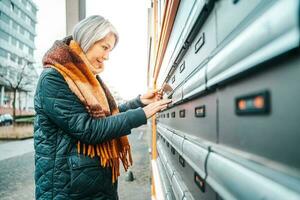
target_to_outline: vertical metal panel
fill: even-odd
[[[253,155],[252,159],[256,159],[256,155],[267,158],[288,166],[300,169],[299,145],[300,137],[300,127],[299,123],[300,115],[299,105],[300,100],[299,85],[300,64],[299,53],[292,53],[265,64],[266,69],[255,74],[249,75],[242,80],[237,81],[219,90],[218,94],[219,104],[219,143],[249,153]],[[268,91],[270,95],[270,112],[265,114],[237,115],[235,111],[235,101],[237,97],[253,94],[262,91]]]

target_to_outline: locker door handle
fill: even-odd
[[[179,156],[179,163],[183,166],[181,167],[185,167],[185,161],[183,157],[181,156]]]
[[[175,118],[175,111],[171,113],[171,117],[174,118]]]
[[[174,156],[175,154],[175,148],[171,146],[171,151]]]
[[[180,118],[185,118],[185,109],[181,110],[180,109],[179,114]]]
[[[171,82],[172,80],[172,85],[175,81],[175,75],[173,76]]]
[[[195,45],[195,54],[198,52],[205,43],[205,33],[203,32],[201,36],[198,40]]]
[[[180,66],[180,73],[182,73],[184,71],[185,67],[185,60]]]
[[[205,192],[205,184],[204,180],[200,175],[195,172],[194,173],[194,180],[195,184],[199,187],[202,192]]]
[[[205,105],[201,105],[203,106],[196,107],[195,110],[195,117],[201,117],[201,118],[205,117],[206,109],[205,110]]]

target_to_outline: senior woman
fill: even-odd
[[[141,96],[124,104],[117,106],[109,90],[98,75],[104,68],[104,62],[108,60],[110,51],[115,47],[118,41],[118,34],[110,22],[100,16],[92,16],[80,22],[74,28],[72,37],[68,37],[61,41],[56,41],[43,58],[44,69],[40,76],[35,95],[35,105],[36,115],[34,127],[35,166],[36,199],[78,199],[83,200],[98,199],[113,200],[118,199],[117,188],[117,179],[120,174],[120,162],[126,170],[132,163],[129,143],[126,135],[131,134],[131,129],[146,124],[147,119],[162,109],[166,108],[170,100],[160,100],[161,94],[153,91]]]

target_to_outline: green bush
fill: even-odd
[[[22,118],[18,118],[14,121],[17,123],[33,123],[34,121],[34,117],[24,117]]]

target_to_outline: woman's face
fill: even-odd
[[[102,39],[98,41],[92,46],[90,47],[86,53],[86,56],[90,63],[95,67],[97,71],[103,70],[104,68],[104,61],[108,60],[110,51],[112,50],[115,44],[115,35],[112,33],[110,33],[107,35]]]

